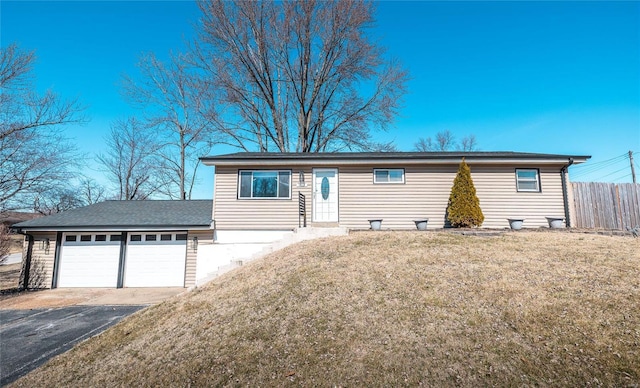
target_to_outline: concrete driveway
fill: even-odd
[[[0,387],[9,384],[43,364],[52,357],[71,349],[75,344],[100,333],[127,316],[147,306],[158,303],[175,295],[187,291],[183,288],[126,288],[122,289],[59,289],[27,292],[3,298],[0,302]]]

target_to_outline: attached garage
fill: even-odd
[[[213,240],[212,219],[212,200],[172,201],[108,201],[21,223],[16,225],[29,241],[23,276],[24,285],[38,283],[39,287],[107,287],[111,288],[134,287],[188,287],[195,284],[198,243],[210,244]],[[47,284],[31,281],[34,279],[46,279]]]
[[[129,235],[125,262],[124,287],[184,287],[187,246],[187,232],[182,233],[135,233]]]
[[[58,272],[58,287],[116,287],[118,282],[118,275],[121,240],[121,234],[64,233],[59,255]]]

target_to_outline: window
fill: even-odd
[[[133,234],[132,236],[131,234],[130,241],[142,241],[141,237],[143,237],[139,234]]]
[[[374,169],[374,183],[378,184],[379,183],[400,184],[404,183],[404,169]]]
[[[239,171],[239,189],[238,198],[244,199],[267,198],[282,198],[287,199],[291,197],[290,192],[291,171]]]
[[[540,186],[539,171],[538,169],[516,169],[516,187],[518,192],[541,192]]]
[[[65,241],[69,242],[73,242],[77,241],[77,236],[75,235],[66,235],[65,240]]]
[[[81,235],[80,240],[80,241],[85,242],[90,242],[91,240],[91,235]]]
[[[106,241],[106,235],[100,234],[95,236],[95,241]]]
[[[111,235],[110,237],[110,241],[121,241],[121,238],[122,236],[118,234],[119,235]]]
[[[145,236],[145,241],[156,241],[157,237],[157,235],[155,234],[148,234],[146,235]]]
[[[187,234],[176,234],[176,240],[179,241],[186,241],[187,239]]]
[[[172,235],[170,234],[161,234],[161,241],[171,241],[172,239]]]

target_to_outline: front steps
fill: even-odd
[[[228,264],[218,267],[217,271],[211,272],[202,278],[195,281],[197,286],[201,286],[221,275],[237,268],[247,263],[265,256],[273,252],[284,248],[290,245],[303,241],[328,237],[333,236],[341,236],[349,234],[348,228],[338,227],[308,227],[306,228],[296,228],[291,233],[287,233],[280,239],[267,244],[261,250],[256,253],[248,255],[245,257],[234,257]]]

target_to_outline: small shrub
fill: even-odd
[[[471,176],[471,172],[469,167],[463,158],[454,181],[448,203],[447,212],[447,219],[453,227],[478,227],[483,223],[484,218]]]

